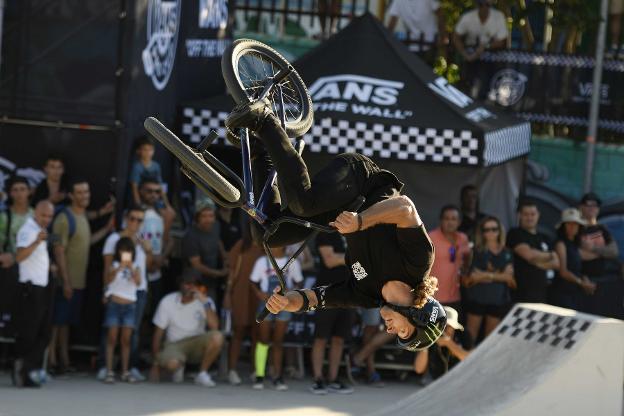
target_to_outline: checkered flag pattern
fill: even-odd
[[[469,130],[457,131],[449,129],[440,130],[431,128],[422,128],[396,125],[372,124],[357,121],[337,120],[329,118],[324,118],[318,121],[304,137],[307,144],[312,152],[326,152],[332,154],[337,154],[345,152],[356,152],[369,156],[389,159],[410,160],[429,162],[475,165],[479,164],[479,141]]]
[[[571,349],[579,339],[589,328],[591,324],[589,321],[573,317],[567,317],[529,309],[518,307],[514,312],[511,319],[504,319],[509,323],[503,325],[498,329],[497,334],[509,336],[527,341],[536,342],[549,345],[553,347],[561,347],[565,349]]]
[[[225,137],[226,133],[225,128],[225,122],[228,112],[215,110],[197,109],[191,107],[183,108],[182,134],[191,143],[199,143],[209,134],[211,130],[216,130],[219,136],[217,143],[222,144],[226,143]]]

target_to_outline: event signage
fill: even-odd
[[[150,0],[148,4],[147,22],[146,26],[147,30],[147,44],[142,54],[142,58],[145,75],[151,79],[155,88],[160,91],[166,87],[171,75],[175,61],[181,10],[181,0],[166,1],[164,0]]]
[[[217,35],[226,31],[228,20],[229,13],[227,0],[199,0],[198,11],[198,28],[213,31],[217,31]],[[222,56],[223,52],[231,42],[231,39],[218,36],[214,38],[185,38],[186,54],[187,58],[216,58]]]
[[[397,108],[399,96],[404,87],[404,82],[381,79],[365,76],[350,74],[337,74],[318,78],[309,88],[315,111],[326,111],[349,112],[358,115],[402,120],[413,116],[413,111]]]
[[[479,64],[480,69],[476,86],[482,85],[482,89],[476,92],[480,97],[486,98],[492,103],[529,121],[584,128],[588,125],[589,104],[593,93],[593,78],[594,58],[587,56],[527,52],[520,51],[487,52],[483,55]],[[622,116],[624,109],[624,61],[612,60],[604,60],[602,81],[599,89],[600,107],[599,127],[613,133],[624,133],[624,122]]]

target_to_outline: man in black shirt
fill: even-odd
[[[547,299],[547,292],[550,278],[547,274],[552,273],[554,278],[554,270],[559,268],[559,259],[556,253],[550,247],[547,237],[536,230],[539,220],[539,211],[534,202],[526,200],[520,203],[518,207],[519,226],[510,230],[507,236],[507,246],[514,252],[514,273],[517,283],[517,288],[514,295],[515,302],[536,302],[545,303]]]
[[[286,215],[294,215],[321,224],[330,224],[346,237],[348,247],[346,260],[351,276],[341,282],[308,290],[291,291],[282,296],[276,292],[267,302],[267,307],[273,314],[283,310],[298,312],[320,308],[361,306],[367,308],[383,305],[380,312],[386,323],[388,332],[397,334],[399,343],[403,348],[418,349],[436,341],[445,326],[444,310],[432,297],[437,284],[436,279],[429,276],[434,254],[434,250],[413,202],[407,197],[399,194],[403,185],[391,172],[381,169],[367,157],[354,153],[340,154],[311,179],[305,163],[293,146],[267,101],[254,101],[236,107],[226,120],[226,126],[233,131],[244,127],[250,129],[257,137],[253,158],[255,182],[261,186],[267,176],[268,164],[273,164],[278,174],[278,187],[273,189],[273,201],[266,208],[270,218]],[[273,246],[301,241],[310,231],[302,227],[281,227],[268,243]],[[359,212],[352,212],[348,208],[360,195],[367,199]],[[281,211],[282,197],[286,200],[288,209]]]
[[[609,274],[613,272],[619,273],[619,267],[618,260],[619,252],[617,244],[606,227],[598,223],[597,219],[600,211],[601,200],[595,193],[591,192],[584,195],[580,202],[580,210],[583,218],[587,223],[586,227],[581,231],[581,241],[582,273],[590,277],[601,277]]]
[[[470,184],[461,188],[460,195],[461,221],[458,230],[466,234],[469,238],[469,240],[474,242],[475,232],[476,228],[487,215],[479,211],[479,200],[477,188],[474,185]]]
[[[353,318],[351,309],[336,308],[335,309],[319,310],[315,314],[315,337],[311,352],[311,358],[313,369],[314,383],[310,390],[316,394],[324,394],[328,391],[340,393],[350,393],[354,390],[337,379],[338,371],[343,351],[344,341],[350,338]],[[345,254],[346,250],[344,238],[339,233],[321,233],[316,238],[316,244],[320,259],[320,265],[316,282],[316,286],[325,286],[343,281],[349,276],[345,261]],[[323,382],[322,370],[327,340],[331,337],[329,356],[328,381],[327,385]]]

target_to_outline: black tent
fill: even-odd
[[[426,222],[432,225],[437,222],[437,211],[443,203],[457,202],[459,190],[464,184],[475,183],[481,190],[482,210],[499,216],[508,225],[512,222],[514,207],[523,176],[523,162],[519,157],[528,154],[530,143],[530,125],[472,99],[434,74],[432,70],[395,38],[372,15],[367,14],[352,21],[345,29],[298,60],[294,65],[308,86],[315,108],[315,123],[306,136],[307,148],[306,159],[313,169],[326,161],[328,155],[355,151],[370,156],[383,166],[396,172],[406,184],[406,193],[414,198]],[[231,105],[228,97],[216,97],[207,101],[190,103],[182,108],[182,134],[192,142],[197,142],[213,128],[223,137],[223,121]]]

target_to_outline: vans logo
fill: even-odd
[[[367,272],[366,271],[362,265],[358,262],[357,262],[351,265],[352,269],[352,270],[355,277],[358,281],[363,279],[368,276]]]
[[[367,103],[371,102],[380,105],[392,105],[396,104],[399,92],[404,86],[403,82],[385,80],[363,76],[347,74],[323,77],[316,80],[309,89],[313,101],[318,101],[329,98],[334,99],[351,100],[356,100],[363,103]]]
[[[181,0],[168,1],[160,0],[150,0],[148,4],[147,21],[147,44],[142,53],[142,58],[144,69],[146,76],[150,77],[154,86],[158,90],[163,90],[166,86],[171,75],[173,69],[176,53],[181,7]]]
[[[385,118],[404,119],[411,116],[412,112],[388,107],[397,105],[399,95],[405,84],[399,81],[387,80],[352,74],[342,74],[322,77],[318,78],[308,89],[314,103],[314,111],[321,111],[349,112],[356,114]]]

